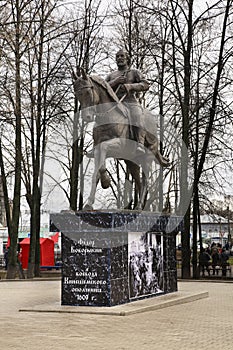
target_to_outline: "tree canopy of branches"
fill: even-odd
[[[182,255],[183,259],[182,276],[185,278],[190,276],[190,203],[192,208],[194,227],[194,250],[193,254],[194,276],[197,276],[196,263],[196,232],[199,203],[199,190],[200,186],[207,191],[212,182],[214,167],[213,163],[217,165],[215,149],[225,149],[228,154],[232,146],[224,144],[223,140],[219,143],[219,134],[232,133],[232,129],[228,129],[224,126],[230,124],[230,107],[231,103],[227,91],[232,84],[232,80],[228,79],[232,52],[229,44],[232,28],[232,1],[221,1],[209,2],[204,6],[198,7],[195,1],[160,1],[147,2],[129,0],[124,2],[120,1],[116,12],[121,19],[115,27],[118,34],[116,42],[120,43],[127,49],[134,62],[144,62],[148,74],[154,83],[150,90],[154,89],[152,96],[158,95],[158,109],[160,117],[160,138],[162,149],[168,149],[171,157],[171,149],[175,146],[170,137],[170,144],[164,143],[164,121],[168,120],[166,125],[173,125],[173,130],[182,135],[182,142],[180,146],[180,160],[171,170],[178,174],[179,182],[179,203],[177,213],[184,216],[184,232],[182,236]],[[173,203],[168,206],[173,213],[177,202],[177,178],[170,190],[169,196],[174,192]],[[145,24],[140,31],[140,19]],[[162,199],[160,186],[160,203]],[[232,157],[227,160],[229,165]],[[226,159],[219,161],[226,163]],[[211,155],[215,154],[215,160]],[[157,85],[157,90],[153,88]]]
[[[140,96],[142,104],[158,116],[156,121],[159,125],[160,151],[171,159],[172,165],[167,171],[155,166],[152,170],[146,210],[154,210],[183,216],[184,230],[182,237],[182,276],[187,279],[190,275],[190,217],[193,221],[193,258],[194,276],[197,276],[197,231],[200,208],[210,193],[227,183],[227,173],[232,166],[233,147],[229,140],[233,133],[231,120],[232,100],[228,91],[232,91],[232,0],[208,1],[202,4],[193,0],[167,0],[161,1],[121,0],[104,10],[101,1],[87,0],[81,4],[75,3],[73,7],[58,0],[5,0],[0,3],[0,95],[0,115],[1,119],[0,162],[8,229],[11,242],[8,278],[14,278],[17,265],[17,243],[21,198],[24,194],[31,212],[30,234],[31,238],[28,277],[39,275],[40,259],[40,211],[43,204],[43,191],[44,173],[54,187],[60,187],[65,194],[69,206],[72,210],[83,209],[85,186],[84,176],[91,168],[83,156],[86,150],[91,148],[91,133],[80,117],[79,107],[73,96],[71,74],[80,65],[90,74],[97,73],[104,76],[112,67],[114,56],[119,47],[124,47],[128,52],[133,66],[143,71],[151,83],[150,91],[146,95]],[[107,195],[100,197],[99,203],[120,206],[127,201],[127,190],[132,191],[128,171],[118,162],[110,162],[117,176],[112,176],[112,186]],[[57,162],[63,176],[57,179],[51,167],[45,168],[48,161]],[[124,171],[125,177],[120,176]]]

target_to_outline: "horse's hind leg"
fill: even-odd
[[[147,175],[144,173],[143,172],[142,179],[142,184],[141,189],[139,202],[138,207],[139,209],[143,209],[145,207],[147,194],[148,192],[148,188]]]
[[[146,203],[146,199],[148,191],[148,183],[149,167],[147,163],[147,160],[145,160],[145,162],[143,166],[142,167],[142,179],[140,179],[140,184],[139,201],[135,209],[141,210],[144,209]]]
[[[131,161],[127,160],[125,160],[125,164],[126,163],[133,178],[135,182],[135,190],[136,192],[134,204],[134,208],[138,208],[138,195],[140,199],[140,195],[141,189],[140,170],[140,167],[136,164]]]

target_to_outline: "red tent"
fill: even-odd
[[[59,232],[56,233],[56,234],[50,237],[54,242],[55,243],[57,243],[59,238]]]
[[[52,239],[46,238],[40,238],[40,265],[43,266],[54,266],[54,242]],[[22,256],[21,260],[23,269],[27,269],[28,265],[29,250],[30,244],[30,238],[25,238],[20,242],[20,246],[22,249]]]
[[[9,248],[10,246],[10,237],[8,235],[8,240],[6,246],[6,248]]]

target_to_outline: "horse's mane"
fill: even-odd
[[[106,90],[108,94],[114,101],[115,102],[119,102],[119,100],[117,96],[109,84],[109,83],[104,80],[104,79],[97,75],[94,75],[90,76],[91,80],[98,84],[99,85],[100,85]]]
[[[93,76],[89,76],[92,81],[96,83],[96,84],[101,86],[101,87],[105,89],[105,90],[108,94],[111,99],[117,104],[118,109],[122,112],[124,116],[126,116],[128,115],[128,111],[126,107],[122,104],[117,96],[109,84],[109,83],[99,76],[97,75],[91,75]]]

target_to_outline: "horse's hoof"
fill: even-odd
[[[139,203],[134,209],[134,210],[141,211],[143,210],[142,207],[141,203],[140,205]]]
[[[83,211],[88,211],[93,210],[93,207],[90,205],[88,204],[84,206]]]
[[[109,182],[105,181],[101,181],[101,185],[103,189],[106,189],[110,187],[110,180]]]
[[[102,173],[101,176],[101,185],[103,189],[106,189],[110,187],[111,182],[110,178],[106,173]]]

